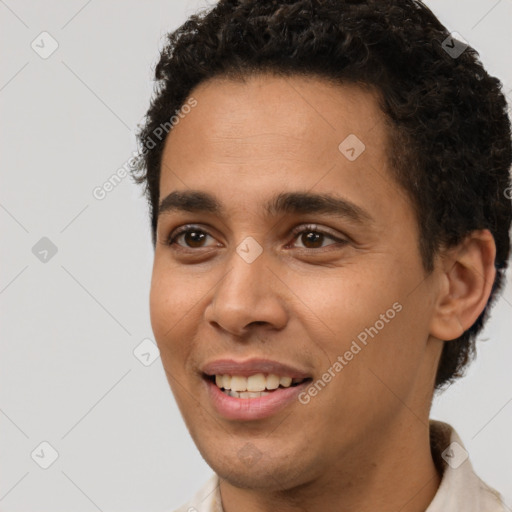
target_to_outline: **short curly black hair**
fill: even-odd
[[[434,257],[440,249],[458,245],[471,231],[488,228],[494,237],[497,248],[495,263],[497,274],[488,303],[474,324],[458,339],[444,344],[435,382],[436,389],[443,388],[461,375],[475,352],[475,341],[503,285],[510,249],[509,231],[512,219],[510,171],[512,154],[511,131],[506,102],[500,81],[485,71],[475,50],[453,38],[449,32],[422,2],[414,0],[221,0],[216,5],[191,16],[181,27],[168,35],[155,71],[156,86],[145,120],[138,130],[139,158],[131,174],[136,182],[145,185],[144,192],[149,202],[153,241],[155,246],[162,153],[166,138],[161,135],[171,130],[170,113],[178,112],[197,85],[216,76],[238,78],[257,73],[316,76],[337,83],[359,84],[377,90],[388,127],[390,140],[389,157],[396,180],[412,199],[420,232],[419,247],[425,272],[432,272]]]

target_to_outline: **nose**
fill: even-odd
[[[286,325],[288,318],[284,289],[286,285],[276,277],[278,269],[271,270],[263,253],[256,260],[249,263],[235,252],[229,262],[228,271],[215,287],[212,300],[205,310],[205,318],[208,323],[239,337],[246,335],[257,326],[264,326],[258,328],[280,330]]]

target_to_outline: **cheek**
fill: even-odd
[[[352,339],[378,321],[380,326],[380,315],[389,311],[387,318],[397,316],[392,304],[401,301],[401,284],[397,279],[393,279],[393,270],[387,269],[388,281],[383,283],[379,278],[382,274],[376,271],[372,273],[368,270],[361,270],[360,266],[353,265],[342,269],[335,275],[329,274],[311,279],[297,279],[293,290],[306,307],[303,312],[312,318],[310,325],[316,325],[319,332],[332,350],[337,351],[344,349],[346,344],[350,345]]]
[[[168,264],[160,258],[156,257],[153,269],[150,292],[150,319],[155,339],[160,350],[162,359],[168,369],[182,368],[194,347],[204,308],[205,295],[212,285],[208,279],[207,275],[193,275]]]
[[[173,295],[170,291],[168,280],[164,277],[160,277],[154,270],[150,292],[150,318],[153,331],[159,345],[164,342],[166,332],[170,330],[175,322],[175,317],[177,313],[173,303]]]
[[[166,332],[170,338],[185,316],[187,310],[191,309],[193,301],[194,289],[187,281],[182,271],[174,266],[168,264],[162,256],[156,255],[153,268],[150,293],[150,314],[153,330],[156,336],[163,338]]]
[[[314,281],[307,279],[296,280],[294,291],[306,306],[303,310],[304,325],[310,330],[309,337],[320,345],[324,355],[322,359],[327,366],[339,356],[347,355],[350,366],[379,368],[389,375],[396,375],[398,366],[412,368],[420,361],[427,332],[426,313],[422,304],[425,299],[421,291],[411,294],[411,283],[416,283],[421,273],[403,273],[403,265],[372,264],[368,259],[366,269],[362,270],[360,266],[348,266],[342,269],[335,278],[330,275]],[[356,371],[354,375],[363,380],[369,377]]]
[[[162,359],[166,363],[171,362],[175,359],[169,355],[176,356],[180,349],[180,344],[176,341],[181,339],[183,330],[187,324],[184,320],[187,316],[187,312],[191,307],[188,303],[190,294],[184,294],[179,291],[183,288],[178,272],[165,268],[155,260],[150,291],[150,319],[155,339],[160,350]]]

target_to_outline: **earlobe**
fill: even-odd
[[[440,280],[441,280],[430,327],[430,334],[438,339],[448,341],[459,337],[472,326],[484,309],[488,301],[496,275],[495,263],[496,249],[494,238],[488,229],[472,231],[461,244],[454,248],[450,248],[441,258]]]

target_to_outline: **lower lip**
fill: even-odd
[[[209,396],[212,403],[217,412],[222,416],[231,420],[256,420],[266,418],[276,414],[294,401],[298,402],[298,395],[310,384],[310,380],[305,381],[299,385],[287,388],[279,388],[262,397],[245,399],[232,397],[224,393],[216,384],[209,380],[205,379]]]

